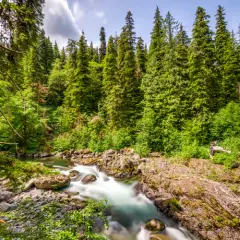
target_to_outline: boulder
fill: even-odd
[[[11,206],[11,204],[5,202],[1,202],[0,205],[0,212],[5,212],[9,210]]]
[[[65,176],[65,175],[60,174],[58,175],[52,176],[42,177],[38,179],[35,179],[34,184],[37,188],[42,189],[58,189],[66,187],[70,184],[70,180],[69,176]]]
[[[84,184],[87,184],[93,182],[97,180],[96,176],[92,174],[86,176],[82,179],[82,183]]]
[[[10,199],[10,198],[14,196],[14,193],[9,191],[3,190],[1,191],[0,189],[0,203],[2,201],[6,201]]]
[[[69,176],[72,181],[76,181],[79,180],[80,176],[81,175],[79,171],[75,170],[71,170]]]
[[[32,179],[28,181],[23,188],[23,191],[26,191],[30,189],[35,186],[34,183],[35,179]]]
[[[163,231],[165,229],[165,225],[161,220],[155,219],[153,219],[149,221],[145,224],[145,229],[149,230],[150,231],[156,232]]]

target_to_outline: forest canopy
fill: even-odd
[[[197,8],[192,30],[191,39],[187,34],[183,25],[168,12],[166,16],[162,16],[160,9],[156,8],[151,35],[151,42],[149,46],[134,32],[134,18],[130,11],[126,14],[125,23],[119,35],[111,36],[107,39],[104,27],[99,32],[100,46],[95,48],[92,42],[89,43],[83,30],[78,40],[69,39],[66,47],[60,49],[57,42],[52,43],[42,28],[43,17],[42,10],[44,1],[17,0],[9,1],[3,0],[0,4],[0,121],[0,150],[15,151],[15,143],[18,153],[61,151],[68,149],[90,148],[91,150],[100,152],[112,148],[117,150],[129,146],[134,147],[136,152],[144,156],[153,151],[163,152],[168,155],[179,156],[186,158],[195,157],[208,158],[208,147],[211,141],[218,140],[225,147],[232,151],[231,157],[221,156],[218,163],[226,163],[229,167],[237,159],[240,146],[239,88],[240,66],[240,43],[232,32],[227,27],[224,8],[219,6],[216,13],[216,25],[214,31],[209,26],[209,16],[201,6]]]

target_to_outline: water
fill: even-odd
[[[104,233],[114,240],[146,240],[150,239],[150,233],[144,229],[144,223],[149,220],[156,218],[162,220],[166,225],[166,229],[159,234],[159,239],[168,240],[179,240],[196,239],[184,229],[179,226],[172,220],[168,218],[157,210],[153,203],[142,194],[137,195],[134,189],[136,182],[131,184],[125,184],[115,180],[113,177],[109,177],[102,172],[99,172],[95,166],[84,166],[78,165],[73,168],[81,173],[81,178],[79,181],[72,181],[68,189],[69,191],[80,192],[78,198],[83,199],[90,198],[98,200],[107,199],[108,203],[112,205],[111,216],[109,219],[109,230],[105,231]],[[96,175],[97,179],[96,181],[85,185],[80,182],[82,178],[88,174],[92,174]],[[63,170],[62,173],[69,174],[69,170]]]

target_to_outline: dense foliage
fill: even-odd
[[[16,8],[8,18],[9,2],[1,1],[1,23],[9,34],[16,31],[16,35],[10,35],[12,41],[1,41],[0,50],[0,142],[17,144],[17,151],[24,154],[29,151],[47,151],[83,148],[89,148],[94,151],[103,151],[109,148],[118,149],[132,145],[140,155],[146,155],[151,151],[160,151],[170,155],[178,155],[186,158],[195,157],[208,157],[208,149],[211,141],[216,140],[232,151],[232,155],[216,156],[215,162],[224,163],[226,159],[231,158],[232,162],[237,161],[239,149],[239,110],[240,44],[228,30],[223,7],[219,6],[217,11],[215,35],[209,24],[209,17],[203,7],[198,7],[192,31],[192,40],[188,37],[182,25],[169,12],[163,17],[158,7],[155,12],[153,29],[151,33],[151,42],[148,49],[141,37],[136,37],[134,30],[134,21],[132,13],[128,12],[120,36],[110,36],[107,41],[104,27],[100,29],[100,46],[96,49],[92,43],[88,43],[83,31],[78,41],[69,39],[67,46],[60,51],[56,41],[53,45],[41,28],[42,17],[41,10],[43,1],[31,6],[30,1],[23,1],[21,10],[17,0],[11,3]],[[24,29],[12,23],[20,10],[34,21],[28,24],[23,20]],[[1,144],[1,149],[15,151],[15,145]],[[31,43],[26,47],[25,42]],[[227,161],[227,166],[232,165]]]
[[[54,203],[52,202],[36,210],[36,204],[31,199],[27,199],[19,205],[17,209],[6,214],[5,217],[9,219],[13,223],[17,222],[18,227],[18,231],[9,224],[0,222],[0,238],[6,240],[10,239],[29,240],[35,239],[38,240],[75,240],[88,239],[103,240],[107,238],[102,235],[93,232],[94,219],[97,217],[103,221],[105,227],[107,227],[107,219],[103,214],[104,210],[108,207],[104,201],[95,202],[89,200],[85,208],[80,211],[74,210],[68,211],[64,209],[64,204]]]

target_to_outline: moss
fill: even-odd
[[[166,200],[165,203],[171,210],[171,211],[175,212],[178,211],[182,211],[183,209],[183,208],[179,202],[176,198],[171,198],[173,199]]]

